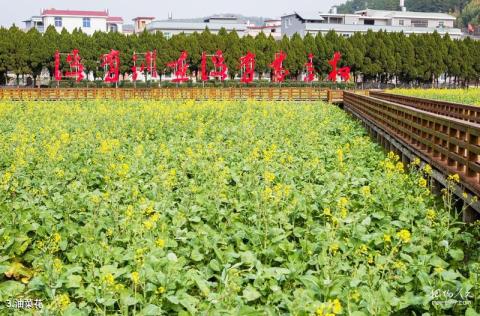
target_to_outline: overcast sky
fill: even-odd
[[[201,17],[216,13],[236,13],[250,16],[279,17],[284,13],[295,11],[320,11],[327,12],[332,5],[345,2],[345,0],[239,0],[232,1],[224,0],[147,0],[41,0],[0,0],[0,25],[9,26],[13,23],[23,27],[22,21],[34,15],[39,15],[41,8],[71,9],[84,10],[98,10],[109,9],[111,15],[123,17],[126,23],[131,23],[131,19],[136,16],[154,16],[159,19],[164,19],[168,18],[168,12],[172,12],[174,18],[180,18]]]

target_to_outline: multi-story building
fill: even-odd
[[[137,34],[143,32],[148,24],[150,24],[154,19],[155,21],[155,17],[137,17],[133,19],[134,23],[134,33]]]
[[[364,33],[370,30],[375,31],[398,32],[402,32],[408,35],[413,34],[423,34],[437,32],[442,35],[448,34],[453,38],[457,39],[462,37],[462,31],[454,27],[455,17],[447,14],[439,13],[410,12],[406,10],[401,0],[401,11],[370,10],[370,9],[355,12],[355,14],[338,14],[335,7],[330,12],[326,14],[315,12],[311,13],[295,12],[282,17],[282,34],[286,35],[290,37],[297,33],[303,37],[307,34],[316,34],[320,33],[325,34],[332,30],[346,37],[350,36],[357,32]]]
[[[82,29],[83,32],[90,35],[96,31],[111,32],[122,32],[123,20],[121,17],[110,16],[108,10],[102,11],[92,11],[66,10],[46,9],[42,11],[40,16],[34,16],[28,20],[24,21],[27,29],[35,28],[41,32],[43,32],[50,26],[54,26],[59,32],[64,28],[70,32],[77,28],[78,29]]]
[[[145,26],[148,32],[162,32],[167,39],[174,35],[182,33],[191,34],[195,32],[200,33],[207,29],[213,34],[217,34],[223,27],[227,32],[236,31],[240,37],[242,37],[247,34],[247,24],[234,16],[229,16],[220,15],[207,18],[201,22],[197,22],[185,20],[177,20],[171,19],[159,21],[153,21]]]
[[[282,36],[281,29],[281,20],[279,19],[273,19],[271,20],[265,20],[265,24],[261,26],[257,26],[253,24],[248,23],[247,27],[247,31],[248,35],[250,35],[254,37],[261,33],[264,33],[267,37],[271,35],[271,36],[277,40],[280,40]]]

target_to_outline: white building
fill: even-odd
[[[134,23],[134,33],[137,34],[143,32],[148,24],[149,24],[156,18],[154,17],[137,17],[133,19]]]
[[[199,33],[203,32],[207,27],[212,34],[217,34],[223,27],[227,32],[236,31],[241,38],[247,34],[247,25],[244,21],[239,21],[237,17],[233,16],[213,16],[206,19],[202,22],[197,22],[182,20],[173,20],[173,19],[158,21],[154,21],[146,25],[146,30],[153,33],[158,32],[162,32],[167,39],[174,35],[182,33],[191,34],[195,32]]]
[[[346,37],[350,36],[357,32],[364,33],[370,30],[375,31],[398,32],[402,32],[408,35],[413,34],[423,34],[437,32],[442,35],[449,34],[452,38],[457,39],[462,38],[462,31],[454,27],[455,17],[447,14],[439,13],[409,12],[402,6],[400,11],[368,10],[358,11],[353,14],[337,14],[335,6],[330,13],[325,14],[316,12],[307,13],[297,12],[282,16],[282,35],[286,35],[290,37],[297,33],[303,37],[307,34],[316,34],[320,33],[325,34],[332,30]]]
[[[274,19],[270,20],[266,20],[264,25],[260,26],[257,26],[253,24],[248,24],[247,27],[247,31],[248,35],[255,37],[261,33],[264,33],[267,37],[271,35],[271,36],[277,40],[280,40],[282,36],[281,29],[281,20],[279,19]]]
[[[72,32],[76,28],[81,28],[84,33],[91,35],[96,31],[111,32],[122,32],[123,20],[121,17],[110,16],[108,10],[104,11],[90,11],[68,10],[46,9],[42,11],[40,16],[34,16],[28,20],[24,21],[27,29],[36,28],[38,31],[43,32],[50,26],[54,26],[58,32],[61,32],[64,27],[68,32]]]

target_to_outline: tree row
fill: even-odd
[[[339,67],[347,66],[351,67],[353,81],[388,83],[399,83],[411,85],[426,84],[434,84],[442,79],[453,85],[465,85],[479,82],[480,74],[480,42],[469,39],[461,40],[453,40],[448,36],[442,37],[438,33],[406,36],[402,33],[370,32],[363,34],[357,33],[350,37],[346,38],[332,31],[325,35],[308,35],[303,38],[298,35],[278,41],[261,33],[256,37],[247,36],[240,38],[236,32],[227,33],[224,29],[216,36],[208,30],[190,35],[180,34],[167,39],[159,32],[154,34],[145,32],[138,35],[127,36],[120,33],[95,32],[91,37],[79,30],[69,33],[65,30],[59,33],[51,26],[42,34],[35,29],[25,32],[14,26],[8,29],[0,28],[0,83],[5,83],[8,73],[20,77],[30,74],[35,80],[46,68],[52,78],[54,73],[54,51],[69,52],[75,49],[79,49],[86,72],[101,78],[104,70],[101,66],[100,55],[108,53],[111,49],[120,50],[120,71],[123,76],[129,74],[133,65],[133,54],[156,49],[159,74],[168,73],[167,63],[177,59],[182,51],[187,50],[190,76],[199,78],[200,74],[202,52],[213,53],[222,49],[229,71],[229,75],[233,78],[240,73],[240,57],[250,51],[256,55],[256,70],[260,77],[271,74],[270,64],[273,60],[276,52],[283,51],[288,55],[284,65],[289,71],[288,80],[299,80],[305,69],[305,64],[310,53],[314,55],[314,65],[319,80],[326,80],[331,68],[328,62],[336,51],[342,52],[342,59]]]

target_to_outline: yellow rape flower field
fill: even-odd
[[[44,306],[41,315],[354,315],[433,315],[473,313],[479,302],[479,227],[464,227],[447,211],[441,200],[430,193],[429,169],[415,163],[405,166],[395,154],[385,155],[379,146],[372,142],[361,125],[335,106],[321,103],[204,102],[90,101],[86,102],[0,103],[0,302],[22,297],[41,299]],[[470,305],[443,303],[443,291],[461,294]]]
[[[470,88],[468,89],[395,89],[391,91],[392,93],[424,98],[445,101],[464,104],[469,105],[473,105],[480,106],[480,88]]]

